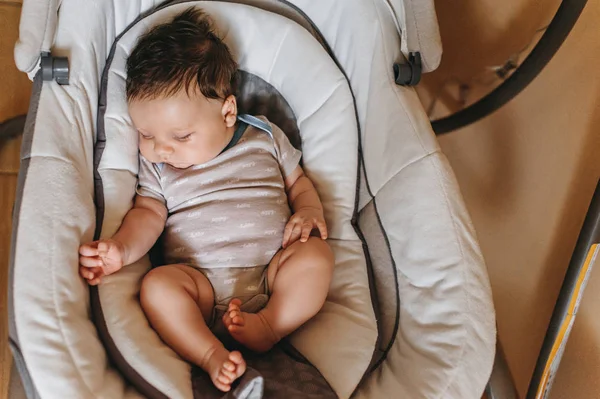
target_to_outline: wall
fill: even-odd
[[[589,0],[581,18],[553,60],[527,89],[511,102],[488,118],[461,130],[440,138],[441,145],[454,168],[473,219],[488,266],[497,310],[499,336],[520,395],[524,397],[557,295],[593,191],[600,175],[600,17],[600,0]],[[465,82],[479,74],[486,65],[501,64],[512,53],[526,45],[538,28],[548,23],[558,6],[558,1],[508,0],[501,3],[493,0],[467,0],[450,2],[440,0],[436,3],[444,47],[444,56],[439,70],[425,76],[419,92],[426,106],[445,80],[453,76]],[[552,398],[600,398],[600,270],[599,263],[590,282],[552,393]],[[438,116],[458,106],[456,84],[443,87],[435,112]],[[476,93],[469,97],[469,101],[476,100]],[[474,91],[489,90],[492,86]]]

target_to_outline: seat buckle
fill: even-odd
[[[410,52],[408,58],[407,63],[395,63],[393,66],[395,80],[396,84],[403,86],[414,86],[418,84],[421,78],[422,72],[422,60],[420,52]]]

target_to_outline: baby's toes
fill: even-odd
[[[230,318],[229,312],[227,312],[223,315],[222,320],[223,324],[228,328],[232,323],[231,316]]]
[[[242,375],[243,375],[246,370],[246,363],[242,356],[242,354],[238,351],[234,351],[229,353],[229,361],[235,365],[235,372],[236,378]]]
[[[232,381],[234,380],[235,376],[236,375],[231,372],[224,370],[226,369],[221,369],[219,373],[218,380],[220,382],[223,384],[227,385],[231,385]]]
[[[235,372],[237,366],[233,362],[228,360],[223,364],[222,369],[227,372]]]
[[[227,378],[224,379],[228,381],[229,384],[235,380],[238,376],[236,372],[237,366],[228,360],[227,362],[225,362],[221,370],[220,371],[220,375],[221,375]]]
[[[229,380],[227,378],[221,374],[217,377],[217,379],[213,380],[214,385],[220,390],[224,392],[228,392],[231,388],[231,383],[229,382],[224,382]]]
[[[240,326],[242,326],[245,324],[245,320],[243,316],[243,313],[239,310],[233,310],[229,312],[229,316],[233,324]]]
[[[229,304],[228,309],[229,310],[239,309],[241,307],[242,303],[242,302],[240,299],[236,298],[234,299],[232,299]]]

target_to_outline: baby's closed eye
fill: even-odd
[[[148,140],[153,139],[153,136],[143,133],[139,131],[138,132],[143,139]]]
[[[179,141],[186,141],[190,139],[193,134],[193,132],[187,134],[178,136],[174,136],[174,140],[175,139]]]

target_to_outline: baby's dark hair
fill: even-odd
[[[235,93],[235,81],[237,65],[225,43],[215,34],[210,18],[199,9],[191,7],[179,14],[170,22],[158,25],[142,36],[127,60],[127,68],[126,91],[127,101],[156,99],[162,97],[169,97],[184,89],[188,95],[198,89],[206,98],[217,99],[224,99]]]

